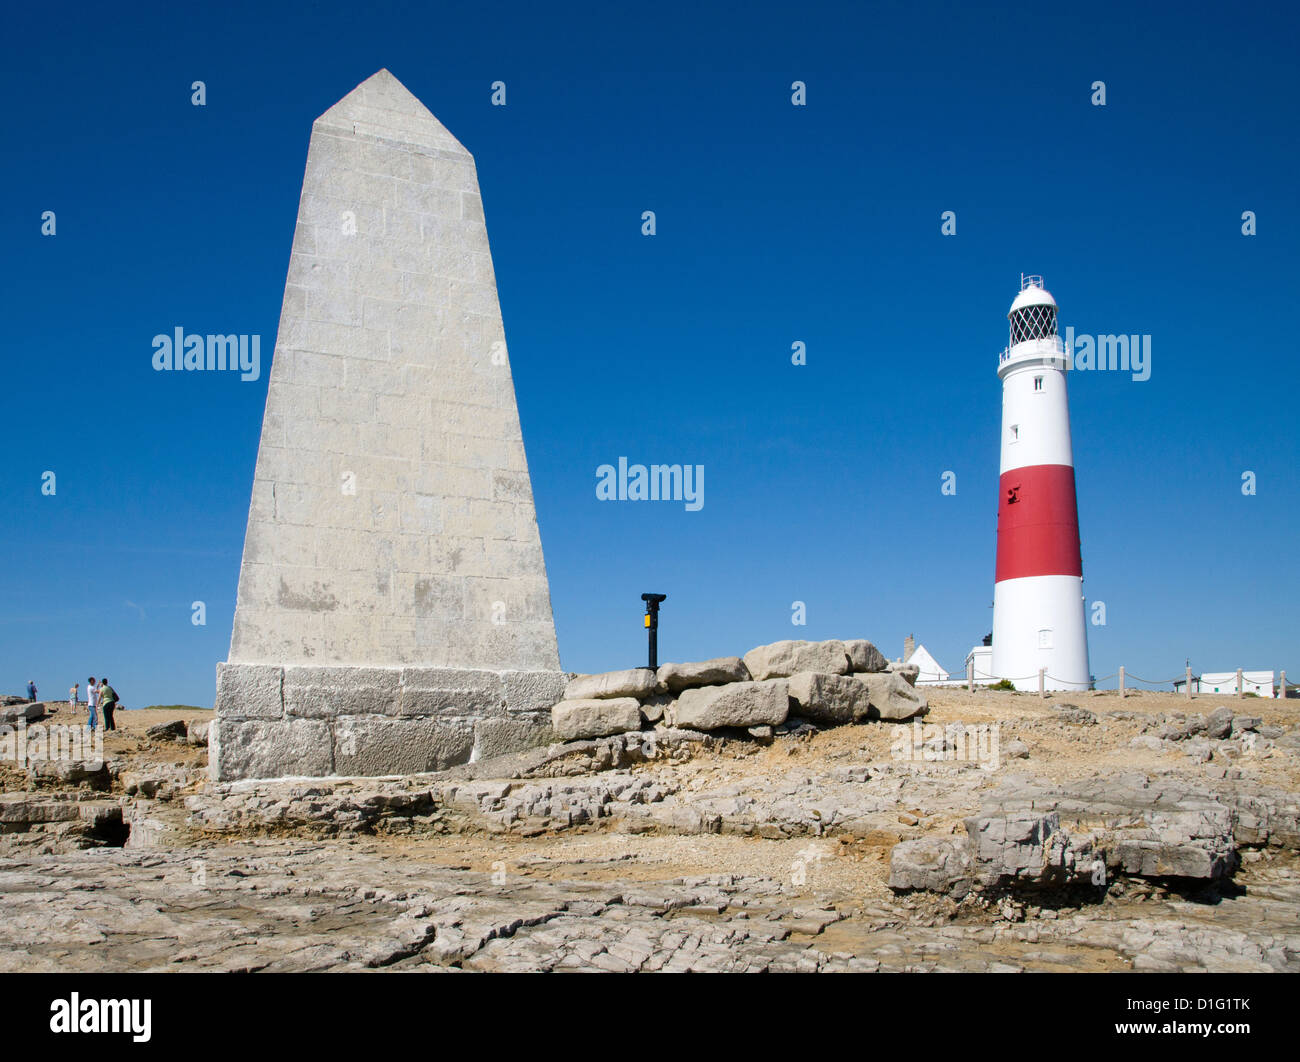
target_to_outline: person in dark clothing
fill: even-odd
[[[108,683],[107,677],[100,680],[100,706],[104,719],[104,726],[105,732],[116,730],[114,719],[114,712],[119,700],[115,690]]]
[[[33,680],[29,680],[27,691],[28,700],[34,702],[36,701],[37,693],[37,688]]]

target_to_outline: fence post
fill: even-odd
[[[974,661],[973,658],[967,661],[967,686],[968,692],[973,692],[974,688]]]
[[[1126,697],[1125,683],[1125,668],[1121,665],[1118,670],[1118,690],[1120,698],[1122,699]]]
[[[1186,699],[1191,700],[1192,698],[1192,669],[1187,666],[1185,676],[1185,691]]]
[[[1236,685],[1237,683],[1236,696],[1239,699],[1243,697],[1243,670],[1239,667],[1236,671]]]
[[[1045,684],[1045,678],[1046,668],[1040,668],[1038,671],[1038,676],[1039,694],[1040,698],[1045,699],[1046,697]]]

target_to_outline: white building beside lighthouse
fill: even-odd
[[[1066,384],[1067,356],[1057,332],[1057,304],[1039,276],[1022,276],[1021,289],[1009,309],[1010,341],[997,367],[1003,389],[1000,488],[991,667],[994,676],[1011,680],[1018,689],[1037,690],[1041,668],[1047,690],[1082,690],[1091,687],[1082,581],[1081,556]]]

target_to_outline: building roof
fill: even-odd
[[[905,663],[917,665],[920,674],[936,675],[946,679],[950,674],[941,667],[935,659],[923,645],[918,645],[914,650]]]

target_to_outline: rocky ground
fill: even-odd
[[[930,689],[924,724],[871,720],[823,729],[795,717],[767,731],[656,729],[585,740],[412,778],[208,784],[202,712],[121,712],[102,771],[0,762],[0,969],[7,970],[938,970],[1300,970],[1300,703],[1143,693],[1120,700],[1114,692],[1070,695],[1069,704],[1025,694]],[[997,727],[996,763],[989,756],[953,725]]]

